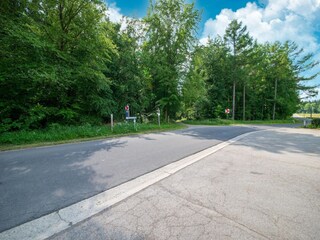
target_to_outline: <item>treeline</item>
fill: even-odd
[[[208,45],[198,47],[194,52],[189,75],[184,86],[184,96],[188,117],[206,118],[215,117],[226,118],[225,109],[231,109],[230,118],[235,119],[250,120],[283,119],[291,115],[298,109],[299,95],[302,90],[308,96],[314,96],[316,92],[313,87],[307,87],[304,82],[314,79],[317,74],[307,77],[303,75],[319,64],[313,60],[313,54],[307,54],[293,42],[280,43],[280,42],[260,44],[251,37],[245,26],[240,22],[233,20],[227,28],[224,36],[209,41]]]
[[[199,46],[196,36],[197,25],[200,19],[200,12],[194,8],[194,4],[188,4],[181,0],[160,0],[150,3],[147,16],[143,20],[125,19],[123,24],[112,23],[107,17],[105,4],[99,0],[2,0],[0,4],[0,125],[1,131],[42,128],[56,123],[63,124],[100,124],[108,121],[112,112],[117,120],[124,119],[124,106],[129,103],[131,112],[142,120],[149,118],[159,108],[165,120],[181,117],[200,118],[225,117],[224,108],[231,108],[233,118],[258,119],[284,118],[295,112],[299,99],[299,90],[308,91],[312,95],[313,88],[304,87],[303,82],[315,77],[304,78],[301,74],[317,65],[310,54],[306,54],[293,43],[270,43],[261,45],[251,38],[245,27],[235,20],[230,24],[224,37],[213,39],[205,46]]]
[[[297,112],[298,113],[312,113],[310,114],[314,113],[319,114],[320,112],[320,100],[315,100],[313,101],[306,102],[302,102],[299,104],[299,108]]]

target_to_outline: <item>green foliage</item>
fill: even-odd
[[[191,98],[195,103],[188,108],[190,113],[201,112],[200,118],[226,118],[227,116],[223,113],[225,108],[234,109],[234,119],[256,120],[284,119],[296,112],[299,101],[299,90],[314,89],[310,87],[301,88],[302,82],[313,79],[316,75],[308,77],[302,77],[302,73],[307,70],[316,66],[317,62],[313,61],[310,54],[304,55],[303,50],[297,48],[295,44],[291,42],[287,42],[283,44],[278,42],[274,43],[258,44],[251,39],[245,27],[236,21],[232,21],[226,31],[224,39],[218,37],[214,40],[210,40],[208,44],[196,50],[193,59],[187,80],[185,81],[187,89],[191,80],[196,81],[192,86],[201,86],[203,79],[205,82],[205,93],[198,99],[207,100],[201,102],[201,111],[196,110],[196,100]],[[204,74],[198,80],[194,76],[194,69]],[[184,103],[188,107],[188,91],[184,91],[185,96]],[[193,92],[195,96],[198,89]],[[186,117],[190,118],[188,114]]]
[[[312,119],[312,120],[311,124],[313,128],[320,128],[320,118],[316,118]]]
[[[299,108],[297,112],[300,113],[320,113],[320,100],[316,100],[314,101],[306,102],[302,102],[299,104]]]
[[[6,126],[6,130],[33,129],[44,127],[53,122],[66,123],[74,123],[79,121],[80,116],[87,115],[93,115],[99,118],[104,117],[111,112],[112,104],[110,83],[102,71],[111,54],[115,51],[115,47],[110,39],[106,38],[101,22],[103,11],[102,5],[97,1],[88,2],[83,0],[69,1],[48,1],[43,2],[35,1],[24,2],[24,7],[16,9],[17,15],[11,15],[10,11],[14,6],[9,4],[7,10],[1,16],[1,33],[0,43],[2,47],[0,51],[1,58],[0,73],[0,94],[1,124]],[[11,119],[10,125],[6,124],[6,119]]]
[[[53,126],[76,125],[98,125],[110,121],[110,114],[113,113],[116,120],[124,120],[124,106],[129,103],[131,114],[146,122],[154,119],[155,110],[160,108],[162,118],[168,120],[179,116],[190,119],[217,118],[227,118],[224,109],[233,107],[234,119],[285,119],[297,110],[299,102],[299,92],[303,92],[309,97],[316,95],[315,86],[306,87],[305,82],[314,79],[319,73],[306,77],[306,72],[315,68],[319,63],[313,60],[313,54],[307,54],[293,42],[258,44],[250,36],[245,26],[235,19],[230,23],[223,38],[217,37],[204,46],[197,46],[196,32],[200,14],[194,5],[182,0],[168,0],[150,1],[148,14],[143,20],[131,20],[125,19],[119,24],[112,23],[105,17],[105,3],[99,0],[45,1],[1,0],[0,8],[0,134],[16,131],[20,133],[38,129],[48,129]],[[320,112],[318,103],[304,103],[300,110],[306,112]],[[123,131],[131,131],[128,124]]]
[[[240,21],[240,23],[236,20],[232,20],[225,32],[224,39],[226,45],[228,49],[228,53],[230,57],[231,63],[231,67],[230,72],[233,83],[232,104],[232,119],[234,120],[236,117],[236,106],[238,106],[237,102],[239,101],[239,98],[236,98],[236,86],[242,83],[243,90],[242,95],[243,103],[242,108],[243,116],[243,120],[245,120],[246,94],[247,80],[245,77],[250,71],[248,68],[248,66],[251,56],[253,40],[250,36],[245,25],[244,27]]]
[[[133,20],[124,20],[126,25],[126,29],[120,32],[121,24],[113,24],[109,23],[109,27],[108,36],[117,47],[118,51],[111,54],[112,62],[108,63],[104,73],[111,81],[112,96],[114,101],[114,106],[113,111],[118,119],[124,118],[124,108],[128,103],[130,106],[130,111],[132,115],[140,115],[146,112],[150,104],[149,100],[151,95],[150,80],[142,63],[141,55],[142,55],[140,47],[138,43],[141,41],[141,37],[138,32],[142,30],[139,27],[140,22]]]
[[[206,85],[205,81],[206,77],[206,73],[203,67],[204,62],[200,53],[202,50],[202,48],[197,48],[194,52],[189,71],[183,84],[182,92],[183,110],[183,117],[188,117],[186,118],[191,119],[196,118],[203,113],[201,113],[203,103],[207,100],[206,91]]]
[[[112,132],[110,125],[92,125],[88,124],[77,126],[69,126],[56,124],[52,124],[45,129],[37,130],[26,130],[15,132],[8,132],[0,134],[0,141],[1,149],[9,149],[13,147],[18,145],[31,144],[45,144],[57,142],[65,142],[69,140],[95,138],[102,138],[109,137],[126,134],[133,134],[146,132],[151,131],[159,131],[168,130],[179,129],[183,127],[182,125],[169,123],[161,124],[161,127],[159,128],[158,124],[141,124],[137,123],[136,129],[134,128],[133,123],[124,123],[116,123]]]
[[[229,120],[216,118],[214,119],[207,119],[193,120],[189,120],[183,121],[183,123],[193,125],[230,125],[235,123],[235,121],[231,120]]]
[[[146,27],[146,40],[143,46],[145,62],[152,80],[152,95],[154,98],[155,107],[159,107],[164,113],[166,120],[168,117],[175,118],[177,113],[181,106],[181,95],[179,91],[180,81],[184,78],[185,72],[185,64],[190,53],[191,48],[195,41],[195,33],[196,25],[199,20],[199,12],[194,9],[194,4],[187,4],[182,0],[161,0],[154,2],[150,1],[150,6],[148,10],[148,15],[144,20]]]

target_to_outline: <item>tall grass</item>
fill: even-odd
[[[69,126],[53,125],[47,129],[28,131],[6,132],[0,134],[0,144],[3,149],[10,146],[26,144],[61,142],[79,139],[102,138],[130,134],[141,133],[151,131],[158,131],[178,129],[184,127],[181,125],[172,123],[168,124],[161,124],[160,128],[157,124],[144,124],[136,123],[136,129],[132,123],[119,123],[114,126],[113,131],[111,131],[111,126],[109,125],[93,126],[89,125],[77,126]]]

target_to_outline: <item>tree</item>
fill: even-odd
[[[150,104],[149,100],[150,98],[150,79],[145,73],[145,68],[142,64],[143,59],[142,58],[141,45],[140,47],[141,38],[139,34],[140,30],[140,23],[136,20],[132,20],[124,19],[126,26],[125,30],[121,30],[121,23],[117,24],[108,23],[109,29],[107,32],[109,37],[117,47],[117,51],[111,56],[112,62],[106,64],[105,76],[111,80],[111,87],[113,100],[115,104],[114,112],[116,117],[120,118],[124,116],[124,106],[129,104],[131,113],[137,113],[141,115],[146,112]]]
[[[320,73],[320,71],[316,71],[315,73],[310,75],[310,72],[319,65],[319,61],[314,60],[314,53],[305,53],[303,48],[299,48],[297,44],[288,40],[285,44],[286,49],[290,59],[291,65],[291,71],[293,72],[295,80],[297,83],[298,90],[302,92],[307,95],[307,98],[314,97],[317,95],[316,86],[312,85],[306,86],[305,82],[315,79]]]
[[[299,49],[295,43],[291,42],[282,43],[276,42],[272,44],[268,43],[264,45],[265,57],[264,61],[265,61],[264,73],[266,81],[265,97],[266,101],[265,106],[267,106],[266,113],[273,119],[280,118],[284,118],[293,114],[297,109],[299,101],[299,90],[306,90],[310,92],[314,89],[314,86],[306,87],[303,82],[314,79],[318,74],[309,77],[305,77],[305,72],[315,67],[318,63],[312,59],[312,54],[306,54],[305,56],[303,49]]]
[[[243,68],[247,59],[247,56],[251,50],[253,41],[248,32],[246,26],[242,26],[241,21],[240,23],[236,20],[232,20],[225,32],[224,39],[229,49],[230,56],[233,62],[231,71],[233,80],[232,106],[232,119],[235,120],[236,100],[236,87],[237,83],[241,82],[242,78]],[[245,98],[245,85],[243,82],[243,98]]]
[[[110,81],[103,75],[102,70],[109,59],[111,52],[115,51],[115,45],[107,38],[101,21],[104,15],[103,4],[99,1],[76,0],[70,1],[57,1],[53,0],[41,1],[13,1],[14,3],[5,0],[1,9],[1,33],[0,43],[2,47],[0,51],[1,58],[0,71],[0,94],[1,122],[5,129],[35,128],[44,127],[53,122],[68,123],[75,123],[97,119],[99,123],[110,111],[112,103],[111,98]]]
[[[196,25],[199,20],[199,12],[194,9],[194,4],[187,4],[182,0],[161,0],[153,2],[151,0],[147,16],[144,20],[146,27],[146,40],[144,44],[144,53],[146,57],[146,62],[145,62],[152,79],[152,90],[154,98],[154,102],[164,111],[166,120],[170,117],[174,117],[180,106],[180,94],[179,89],[187,69],[188,60],[192,46],[196,40],[195,35]]]
[[[201,111],[202,109],[202,104],[207,101],[206,84],[207,75],[206,77],[206,71],[204,67],[204,63],[203,52],[204,48],[198,46],[193,53],[189,71],[183,84],[182,92],[184,109],[183,109],[184,115],[188,118],[196,118],[203,114]]]
[[[208,45],[204,47],[202,52],[203,64],[203,68],[205,68],[206,78],[207,94],[208,102],[204,108],[206,109],[205,116],[210,118],[225,117],[224,109],[230,108],[230,104],[233,100],[228,96],[232,96],[232,88],[230,88],[230,84],[232,84],[230,70],[232,62],[228,54],[228,49],[224,41],[219,37],[218,37],[213,40],[209,40]]]

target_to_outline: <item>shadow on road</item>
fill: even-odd
[[[311,132],[309,133],[303,132],[303,133],[296,129],[295,133],[271,131],[269,132],[265,132],[256,136],[252,134],[252,139],[249,140],[249,143],[246,142],[246,140],[237,142],[236,145],[248,145],[256,150],[277,153],[289,152],[294,153],[302,153],[310,155],[315,155],[320,156],[320,139],[319,135],[314,134],[313,130],[306,130]]]
[[[221,126],[217,127],[193,127],[188,129],[182,130],[180,130],[180,134],[184,135],[185,136],[189,136],[195,138],[207,140],[213,140],[226,141],[232,138],[245,133],[254,131],[258,130],[253,127],[249,127],[229,126]]]
[[[15,226],[47,214],[74,203],[78,201],[92,196],[107,189],[108,187],[107,180],[113,176],[103,172],[100,166],[103,159],[98,157],[96,162],[89,164],[87,163],[92,157],[98,153],[102,155],[114,148],[122,148],[126,145],[126,141],[116,140],[111,141],[93,142],[90,144],[84,144],[81,151],[74,152],[70,151],[72,145],[62,145],[58,147],[53,147],[32,150],[28,151],[5,152],[0,154],[0,204],[1,208],[0,215],[0,232]]]

